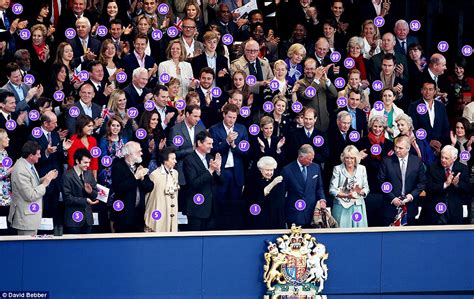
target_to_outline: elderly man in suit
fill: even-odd
[[[91,102],[95,95],[94,88],[90,83],[85,83],[80,86],[79,92],[80,100],[73,106],[78,108],[80,112],[80,115],[86,115],[90,117],[94,120],[94,129],[99,129],[102,125],[104,121],[101,115],[102,109],[98,104]],[[73,134],[75,132],[76,118],[67,113],[66,118],[66,127],[68,130],[69,134]]]
[[[322,208],[326,208],[326,201],[323,188],[322,173],[320,166],[312,162],[314,158],[314,149],[308,144],[304,144],[299,148],[297,160],[285,166],[282,171],[283,180],[286,190],[286,213],[287,217],[286,221],[289,227],[293,224],[300,225],[304,227],[310,227],[316,205],[319,201]]]
[[[68,170],[63,177],[63,196],[65,203],[64,224],[66,233],[73,234],[84,234],[91,233],[92,229],[93,221],[92,205],[98,204],[100,200],[96,199],[98,194],[97,183],[92,173],[89,168],[92,157],[87,149],[78,149],[74,154],[74,167]]]
[[[444,103],[454,104],[453,103],[449,103],[448,94],[450,87],[450,83],[447,77],[444,73],[447,69],[446,62],[446,58],[442,54],[436,53],[431,56],[427,69],[425,68],[421,76],[418,77],[417,84],[418,90],[422,88],[425,82],[431,82],[435,83],[436,93],[435,97]],[[451,99],[452,102],[455,99]]]
[[[419,44],[418,38],[409,34],[410,30],[408,22],[402,19],[399,19],[395,24],[394,28],[394,32],[396,36],[396,43],[395,50],[396,52],[404,54],[406,57],[408,54],[408,49],[410,45],[415,44]]]
[[[39,144],[33,141],[28,141],[23,145],[21,158],[15,163],[12,175],[12,193],[14,194],[9,213],[8,220],[13,228],[17,230],[18,235],[33,235],[37,233],[41,223],[43,208],[43,204],[42,199],[50,182],[56,178],[58,174],[58,170],[51,170],[44,176],[40,178],[34,166],[41,157],[41,152]]]
[[[74,58],[71,65],[77,66],[83,63],[91,61],[96,59],[99,55],[101,45],[100,41],[90,35],[91,29],[91,24],[89,19],[85,17],[81,17],[76,20],[75,25],[76,30],[77,34],[73,39],[66,39],[73,49],[74,54]]]
[[[417,156],[409,154],[410,148],[410,139],[406,136],[400,136],[395,139],[394,151],[395,149],[395,155],[384,158],[378,174],[378,178],[382,186],[384,202],[383,201],[384,224],[388,226],[393,222],[397,213],[397,208],[401,208],[406,205],[407,219],[407,225],[414,225],[415,217],[418,213],[417,208],[418,207],[419,195],[424,189],[426,185],[426,178],[425,169],[422,161]]]
[[[250,87],[250,91],[256,94],[260,94],[260,89],[263,89],[264,86],[268,85],[269,81],[274,78],[271,68],[269,64],[266,60],[258,58],[258,54],[260,50],[259,45],[255,40],[250,40],[245,43],[244,50],[244,54],[239,58],[235,60],[231,63],[231,74],[238,70],[243,70],[247,75],[251,75],[255,76],[257,81],[256,84]]]
[[[362,109],[358,108],[360,104],[361,100],[361,93],[358,89],[349,90],[347,106],[341,108],[336,112],[343,111],[347,111],[351,116],[351,128],[355,130],[359,133],[361,137],[368,135],[368,122],[366,113]],[[332,121],[334,125],[337,121]]]
[[[127,100],[127,108],[134,107],[138,109],[142,110],[143,106],[143,102],[152,99],[153,95],[150,89],[146,88],[148,81],[149,76],[147,71],[144,67],[139,67],[135,69],[134,68],[132,78],[132,82],[127,85],[123,90],[125,92]]]
[[[88,0],[73,0],[72,3],[72,9],[68,9],[65,1],[61,3],[61,7],[62,13],[60,13],[59,24],[56,31],[62,33],[68,28],[74,28],[76,20],[82,17],[87,18],[92,24],[96,24],[96,18],[93,13],[86,9]],[[54,11],[54,5],[49,8],[53,8]],[[70,3],[71,1],[66,1]]]

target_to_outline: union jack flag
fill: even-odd
[[[105,119],[106,117],[110,119],[110,118],[114,116],[114,113],[107,108],[106,109],[105,104],[102,109],[101,116],[101,118]]]
[[[72,75],[72,83],[79,82],[81,81],[79,75],[80,71],[78,71],[75,67],[74,69],[74,73]]]
[[[176,27],[181,33],[183,29],[182,28],[182,23],[183,23],[182,19],[181,19],[178,17],[176,17],[176,22],[174,24],[175,28]]]
[[[390,224],[390,226],[403,226],[407,225],[407,209],[406,205],[404,205],[397,208],[397,214],[395,218],[393,223]]]

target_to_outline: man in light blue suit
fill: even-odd
[[[320,166],[312,162],[314,155],[314,151],[310,144],[304,144],[299,148],[297,160],[285,166],[282,171],[282,175],[284,180],[286,191],[286,207],[287,223],[289,227],[294,223],[299,226],[310,227],[316,205],[320,200],[322,208],[326,208],[326,201],[323,188],[322,173]]]

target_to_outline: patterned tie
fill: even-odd
[[[87,41],[84,39],[81,41],[84,53],[84,55],[87,51]]]
[[[402,41],[402,48],[405,55],[407,54],[406,49],[406,42],[404,41]]]
[[[305,182],[306,182],[307,178],[307,171],[306,166],[302,166],[302,171],[301,169],[303,177]]]
[[[309,139],[311,136],[310,132],[308,131],[307,130],[307,134],[306,134]]]
[[[6,11],[3,11],[3,19],[4,25],[6,29],[6,31],[10,31],[9,30],[11,26],[11,25],[7,16]]]

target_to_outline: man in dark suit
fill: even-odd
[[[351,140],[351,133],[356,131],[351,127],[352,121],[352,117],[350,113],[346,111],[340,111],[337,115],[336,126],[331,127],[327,134],[328,136],[329,150],[331,154],[326,162],[325,168],[328,169],[332,176],[332,167],[341,164],[340,156],[346,146],[351,145],[355,145],[357,148],[358,142]]]
[[[119,233],[128,232],[144,232],[145,195],[153,190],[154,185],[148,175],[148,169],[141,166],[136,167],[142,160],[142,150],[139,143],[131,141],[124,145],[123,152],[124,158],[115,158],[112,165],[112,189],[114,192],[114,200],[109,203],[112,207],[111,212],[111,219],[115,232]]]
[[[80,88],[79,92],[80,100],[73,106],[78,108],[80,112],[80,115],[87,115],[94,120],[94,129],[97,129],[101,127],[104,121],[104,120],[101,116],[102,109],[98,104],[91,102],[95,94],[94,89],[92,85],[88,83],[84,83]],[[67,128],[70,135],[74,134],[75,130],[76,118],[67,113],[65,123]]]
[[[106,106],[108,102],[108,98],[110,94],[114,89],[114,85],[110,84],[107,79],[104,75],[104,67],[99,61],[95,60],[89,63],[87,67],[89,74],[89,80],[86,82],[91,84],[94,88],[95,95],[92,101],[97,104],[101,107]]]
[[[423,162],[417,156],[409,154],[410,148],[410,141],[408,137],[401,136],[395,139],[395,155],[384,158],[381,167],[379,171],[378,178],[382,186],[384,202],[383,204],[384,214],[384,224],[388,226],[393,222],[397,213],[397,208],[403,206],[407,206],[407,223],[410,225],[414,223],[415,217],[418,213],[418,206],[419,194],[424,190],[426,183],[426,177]],[[386,187],[389,182],[392,188]]]
[[[472,189],[469,180],[469,171],[467,166],[457,161],[458,154],[458,150],[454,147],[450,145],[446,145],[441,152],[440,162],[429,166],[427,173],[427,184],[426,188],[428,203],[423,206],[422,213],[426,215],[426,219],[430,222],[425,224],[463,224],[463,205],[468,203],[471,190]],[[441,203],[445,205],[446,209],[436,206]]]
[[[59,22],[58,27],[56,31],[61,34],[64,34],[65,30],[69,28],[75,28],[76,20],[82,17],[87,18],[91,24],[95,24],[97,19],[95,15],[86,9],[87,7],[87,0],[73,0],[72,5],[72,10],[67,9],[66,2],[62,8],[64,9],[59,18]],[[50,6],[53,8],[55,6]]]
[[[74,54],[74,58],[72,62],[72,66],[77,66],[86,62],[96,59],[99,55],[101,45],[100,41],[90,35],[91,28],[91,24],[89,20],[85,17],[81,17],[76,20],[75,25],[76,30],[78,34],[72,39],[67,39],[67,41],[71,46],[73,50]]]
[[[14,161],[20,158],[21,152],[22,147],[30,133],[27,123],[28,114],[25,110],[19,113],[15,112],[16,108],[16,101],[13,93],[5,90],[0,90],[0,104],[2,104],[0,108],[0,128],[5,129],[10,139],[10,145],[7,149],[8,156]],[[9,120],[13,120],[16,122],[16,126],[13,130],[10,126],[8,129],[6,125]]]
[[[299,226],[310,227],[316,204],[320,201],[322,209],[326,207],[326,202],[323,187],[322,174],[320,166],[312,162],[314,155],[313,149],[308,143],[300,147],[298,151],[298,157],[296,161],[292,162],[284,167],[281,173],[286,190],[286,221],[289,227],[294,223]]]
[[[160,114],[161,124],[166,136],[168,136],[171,127],[173,127],[177,119],[178,114],[178,110],[174,107],[168,105],[169,100],[169,96],[168,87],[163,85],[157,85],[153,91],[153,100],[155,104],[155,110]]]
[[[201,69],[199,73],[199,80],[200,84],[196,91],[199,96],[202,113],[202,120],[205,126],[209,127],[215,124],[221,120],[220,113],[223,106],[227,100],[226,93],[222,92],[222,94],[218,97],[213,96],[211,92],[215,76],[214,72],[210,67],[206,67]]]
[[[368,64],[368,74],[370,82],[373,82],[379,76],[382,69],[382,59],[385,54],[390,53],[394,55],[397,63],[395,70],[397,76],[407,81],[409,80],[407,59],[405,55],[395,51],[396,39],[393,33],[387,32],[382,37],[382,41],[381,45],[382,51],[378,54],[374,55],[370,60]]]
[[[413,121],[413,125],[415,130],[422,128],[426,130],[427,134],[427,140],[436,152],[440,152],[442,145],[450,143],[450,127],[447,112],[444,104],[434,99],[436,93],[435,84],[432,82],[427,82],[423,84],[422,93],[422,99],[421,99],[410,104],[408,111],[408,113],[411,117]],[[417,107],[421,104],[425,104],[426,108],[424,113],[418,112]]]
[[[348,98],[347,106],[342,108],[337,111],[347,111],[351,116],[351,128],[358,132],[361,137],[368,135],[368,123],[366,113],[362,109],[358,108],[361,101],[361,94],[359,90],[352,89],[349,93]],[[337,120],[333,120],[333,125],[336,125]]]
[[[63,196],[65,204],[64,223],[65,229],[65,233],[74,234],[84,234],[91,233],[93,224],[93,220],[92,205],[98,204],[99,200],[96,199],[98,194],[97,183],[92,173],[89,169],[92,157],[87,149],[78,149],[74,154],[74,158],[75,166],[67,171],[63,177]]]
[[[152,99],[153,95],[150,89],[146,88],[148,81],[149,76],[148,75],[148,71],[144,68],[140,67],[133,70],[132,82],[126,86],[123,90],[125,93],[127,99],[127,103],[126,108],[135,107],[140,110],[139,111],[143,110],[143,102]]]
[[[145,68],[148,72],[148,79],[157,73],[158,69],[155,58],[151,56],[145,54],[146,46],[148,42],[148,37],[144,34],[138,33],[133,41],[134,51],[124,56],[122,61],[125,71],[127,75],[127,82],[130,82],[135,69],[141,67]],[[150,79],[150,84],[157,81],[155,77],[153,80]],[[140,62],[137,60],[140,59]]]
[[[410,30],[409,25],[405,20],[401,19],[395,23],[394,30],[394,32],[396,36],[396,42],[395,51],[399,53],[404,54],[406,57],[408,54],[408,49],[410,45],[415,44],[419,44],[418,38],[414,36],[409,35]]]
[[[224,4],[220,4],[218,8],[216,16],[218,16],[216,20],[210,22],[210,24],[215,25],[217,25],[221,34],[221,35],[230,34],[234,37],[238,31],[238,26],[233,22],[232,13],[229,8],[228,5]]]
[[[431,56],[427,69],[425,68],[421,76],[419,76],[417,83],[418,90],[422,89],[425,82],[431,82],[435,84],[436,92],[435,97],[439,100],[452,106],[454,99],[448,99],[448,91],[450,87],[450,83],[447,77],[444,73],[447,69],[446,64],[446,59],[442,54],[436,53]]]
[[[188,219],[188,229],[194,231],[210,230],[216,228],[217,206],[213,192],[217,184],[221,183],[221,168],[222,160],[221,156],[218,152],[213,160],[210,154],[213,147],[213,139],[207,131],[202,131],[196,135],[195,146],[195,151],[186,156],[183,163],[183,170],[187,184],[186,201],[186,211]]]
[[[330,59],[329,55],[330,51],[329,44],[328,40],[324,37],[320,37],[315,44],[315,51],[313,57],[316,61],[316,67],[326,67],[330,65],[330,64],[334,64]],[[340,66],[335,67],[327,69],[327,76],[330,80],[334,80],[335,78],[340,76]]]

